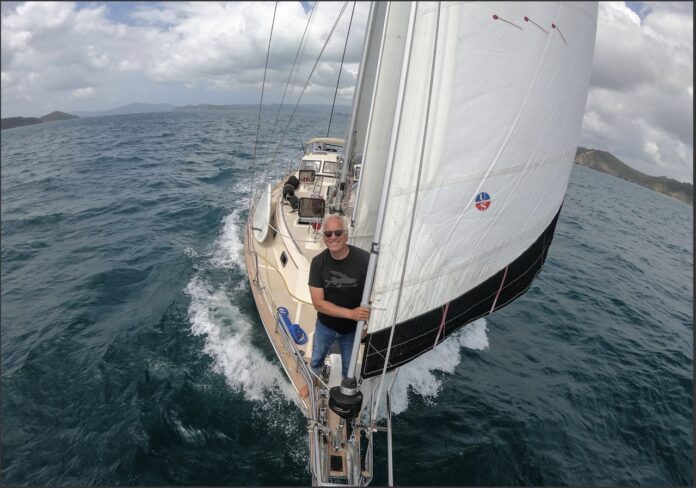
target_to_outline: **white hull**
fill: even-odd
[[[365,485],[372,479],[372,429],[365,429],[360,425],[355,426],[352,441],[345,422],[328,408],[329,388],[341,385],[341,360],[339,354],[330,354],[326,362],[330,372],[326,384],[313,385],[309,366],[316,313],[311,301],[307,284],[311,259],[325,248],[319,234],[311,225],[298,223],[298,212],[281,199],[283,184],[289,175],[285,175],[270,192],[270,211],[267,236],[260,243],[258,237],[264,233],[253,225],[266,220],[256,217],[257,212],[266,212],[264,204],[265,196],[261,195],[251,210],[244,236],[245,261],[253,295],[262,323],[287,376],[298,395],[299,402],[308,421],[311,469],[313,485]],[[303,329],[309,338],[305,344],[296,344],[278,320],[278,307],[286,308],[291,321]],[[295,192],[298,197],[325,192],[333,179],[326,177],[315,186],[304,184]],[[303,399],[299,392],[306,388],[310,394]],[[313,157],[311,152],[304,159]],[[328,158],[323,154],[315,157]]]

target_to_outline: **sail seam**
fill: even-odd
[[[393,369],[412,360],[426,352],[432,350],[435,346],[424,350],[413,356],[401,361],[390,363],[389,368]],[[498,310],[523,294],[530,288],[532,283],[531,282],[522,290],[505,303],[498,305]],[[418,338],[425,336],[434,329],[431,330],[418,336],[415,336],[406,341],[401,342],[395,345],[397,346],[407,344]],[[470,319],[467,324],[486,316],[492,312],[484,312]],[[373,346],[370,348],[376,352],[370,354],[369,352],[366,356],[377,354],[384,359],[384,355],[380,352],[381,351]],[[538,275],[541,270],[539,268],[534,276]],[[456,319],[454,317],[447,323],[450,323]],[[467,311],[475,307],[471,306]],[[456,317],[462,316],[461,314]],[[376,369],[371,371],[377,371]],[[446,339],[447,334],[445,336]]]
[[[401,332],[392,341],[391,347],[399,352],[388,364],[388,371],[393,370],[434,348],[433,340],[427,341],[428,336],[433,337],[439,327],[431,327],[416,336],[404,337],[403,331],[413,327],[422,328],[433,321],[436,310],[430,310],[425,313],[402,322],[390,330],[386,329],[370,334],[367,340],[371,347],[365,350],[362,375],[366,378],[379,375],[383,368],[387,333],[391,336],[395,329],[399,328]],[[509,266],[508,273],[513,273],[515,278],[505,283],[496,300],[504,298],[504,302],[495,304],[495,310],[498,310],[526,292],[540,272],[546,259],[560,213],[560,207],[553,220],[532,245]],[[489,307],[483,308],[484,303],[490,301],[497,293],[498,285],[492,292],[486,293],[497,281],[494,275],[485,282],[450,301],[450,308],[465,305],[466,309],[446,320],[443,332],[446,338],[460,328],[491,313]],[[484,297],[472,304],[467,300],[485,292]],[[524,263],[528,265],[518,272],[514,269]],[[507,290],[512,290],[513,296],[506,296]],[[498,274],[506,272],[502,269]],[[374,346],[380,343],[384,346]]]
[[[525,277],[528,273],[534,269],[536,265],[543,256],[538,256],[527,269],[514,279],[506,284],[503,288],[504,290],[510,287],[521,279]],[[448,321],[449,324],[462,316],[472,309],[488,300],[493,296],[495,292],[492,292],[459,314],[451,317]],[[419,338],[436,329],[438,327],[434,327],[426,332],[417,336],[414,336],[408,340],[398,344],[404,344],[412,340]],[[401,323],[419,318],[429,313],[431,311],[427,311],[423,313],[404,320]],[[387,328],[379,330],[386,330]]]
[[[490,172],[487,176],[488,179],[494,177],[521,173],[525,170],[530,169],[539,168],[547,166],[557,165],[559,161],[565,159],[567,152],[564,150],[561,157],[552,156],[543,161],[527,165],[523,164],[499,169]],[[483,173],[470,174],[457,178],[446,177],[446,179],[434,182],[430,184],[425,184],[416,190],[420,192],[452,186],[456,186],[466,182],[479,180],[486,176],[485,172]],[[393,195],[398,196],[407,195],[416,191],[413,187],[408,187],[393,190]]]
[[[380,200],[380,208],[375,229],[375,243],[379,245],[384,224],[383,220],[389,202],[388,197],[395,165],[394,164],[396,146],[400,133],[400,127],[405,101],[405,96],[412,53],[413,42],[416,22],[417,2],[411,2],[409,15],[408,28],[406,33],[407,39],[404,46],[404,57],[402,61],[402,68],[395,110],[396,110],[389,147],[387,164],[388,174],[385,169],[386,182]],[[374,417],[378,408],[384,383],[384,377],[389,360],[390,349],[388,346],[386,355],[382,377],[380,381],[377,397],[373,402],[371,415]],[[365,294],[369,296],[374,282],[366,283]],[[372,265],[376,265],[376,257],[373,253],[371,260]],[[389,340],[390,344],[393,338],[394,328],[392,328]],[[351,359],[351,367],[356,361],[355,353]]]
[[[448,274],[454,273],[470,267],[471,263],[476,261],[480,262],[480,256],[476,255],[465,261],[448,266],[438,268],[430,274],[422,274],[415,278],[409,280],[405,280],[404,286],[412,286],[436,279]],[[383,294],[388,292],[397,288],[399,284],[395,282],[387,283],[375,290],[375,294]],[[486,254],[492,254],[499,253],[512,244],[486,249]],[[536,232],[536,238],[530,242],[530,246],[536,240],[543,230]],[[522,235],[519,240],[525,240],[528,238]],[[526,251],[524,250],[518,255],[521,255]],[[491,276],[500,271],[500,269],[491,275]]]
[[[496,307],[499,309],[503,307],[528,291],[534,279],[534,277],[525,288],[505,302]],[[425,349],[417,355],[401,361],[389,364],[393,369],[412,360],[426,352],[432,350],[435,346],[433,344],[433,348]],[[483,312],[483,313],[471,319],[467,324],[475,321],[481,318],[491,314],[491,312]],[[372,349],[376,352],[372,354],[377,354],[384,359],[384,355],[376,348],[372,345]],[[413,337],[406,341],[396,344],[398,346],[406,344],[417,338]],[[541,268],[536,271],[535,277],[541,272]],[[427,336],[427,332],[418,336],[419,337]],[[448,323],[450,323],[456,318],[452,318]],[[470,307],[469,310],[475,307]],[[446,335],[443,340],[448,336]]]
[[[514,119],[510,125],[505,136],[492,161],[488,169],[480,181],[475,190],[468,201],[473,201],[476,195],[478,194],[498,163],[516,127],[529,100],[532,89],[536,86],[541,70],[543,62],[546,58],[551,41],[551,36],[548,36],[546,43],[535,67],[532,78],[527,87],[525,95],[516,112]],[[456,226],[458,226],[464,214],[463,212],[457,219]]]

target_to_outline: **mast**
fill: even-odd
[[[375,77],[370,96],[370,101],[369,106],[365,107],[368,115],[364,129],[363,152],[363,157],[369,141],[369,136],[371,129],[375,107],[377,87],[379,83],[379,76],[381,69],[382,58],[385,52],[385,39],[387,35],[386,23],[389,16],[391,3],[387,2],[385,6],[378,12],[376,8],[375,16],[380,18],[382,22],[381,34],[379,41],[379,49],[376,56]],[[360,195],[360,189],[364,180],[361,175],[356,190],[350,190],[355,192],[354,206],[350,225],[353,229],[357,216],[357,212]],[[361,162],[365,162],[364,157]]]
[[[384,174],[384,190],[381,194],[374,237],[372,244],[363,293],[361,305],[368,306],[372,292],[372,287],[379,254],[380,241],[389,191],[388,191],[394,165],[394,158],[401,120],[404,94],[408,75],[408,68],[416,16],[416,2],[410,4],[408,24],[406,32],[406,48],[403,59],[399,84],[399,91],[396,104],[397,112],[392,128],[391,138],[389,144],[389,155]],[[334,387],[331,391],[331,403],[341,406],[348,404],[355,405],[359,401],[362,405],[362,395],[358,392],[355,373],[363,328],[366,322],[361,320],[357,326],[347,375],[341,384],[340,390]],[[359,404],[357,408],[353,407],[348,409],[357,415],[360,409]]]
[[[338,190],[334,196],[329,208],[333,211],[336,204],[342,202],[347,176],[348,168],[352,163],[352,158],[351,156],[353,144],[359,104],[363,83],[367,69],[366,62],[368,53],[371,47],[371,34],[373,27],[374,20],[375,2],[371,2],[370,7],[363,50],[355,89],[353,97],[350,123],[344,151],[343,162],[339,181]],[[342,206],[340,210],[342,214]]]
[[[406,48],[403,59],[397,99],[397,110],[393,120],[388,159],[384,177],[384,190],[381,195],[377,220],[368,267],[365,286],[361,306],[369,306],[378,258],[382,231],[389,192],[390,183],[394,164],[394,158],[401,120],[404,94],[407,80],[413,34],[415,23],[416,3],[411,3],[409,16],[408,27],[406,33]],[[355,339],[346,380],[346,389],[353,388],[348,383],[355,383],[355,372],[364,321],[359,321],[357,326]],[[345,395],[349,392],[344,390]]]

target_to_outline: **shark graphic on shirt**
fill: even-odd
[[[358,280],[350,277],[342,273],[335,271],[329,272],[334,276],[329,280],[325,280],[325,288],[333,287],[331,288],[358,287]]]

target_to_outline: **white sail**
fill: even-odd
[[[367,139],[353,243],[369,250],[376,224],[375,206],[382,190],[389,192],[372,295],[372,308],[362,374],[369,376],[381,368],[392,326],[396,326],[388,369],[396,367],[429,349],[459,327],[508,303],[526,290],[545,259],[571,171],[588,91],[596,29],[597,3],[442,2],[439,8],[437,2],[418,2],[402,108],[395,106],[407,28],[408,4],[392,4],[386,19],[386,35]],[[394,166],[389,186],[383,189],[385,164],[394,114],[400,109],[402,114],[395,143]]]
[[[354,148],[355,154],[362,154],[363,167],[360,178],[358,200],[365,203],[356,208],[353,214],[353,220],[357,220],[353,243],[365,249],[369,249],[376,219],[375,206],[381,192],[392,124],[396,102],[398,85],[405,46],[405,33],[408,23],[410,2],[399,2],[383,3],[377,2],[375,6],[375,26],[371,45],[374,51],[367,56],[374,62],[376,74],[368,73],[371,83],[366,79],[359,97],[358,106],[360,110],[356,123],[356,132]],[[364,109],[367,104],[368,111]]]
[[[353,129],[353,139],[351,143],[351,154],[347,159],[353,160],[357,156],[357,163],[361,162],[367,131],[367,126],[370,115],[380,55],[380,47],[384,30],[385,17],[389,4],[385,2],[373,2],[371,6],[371,17],[366,35],[363,57],[360,68],[360,91],[356,90],[353,111],[354,122]],[[349,135],[346,140],[350,139]]]

